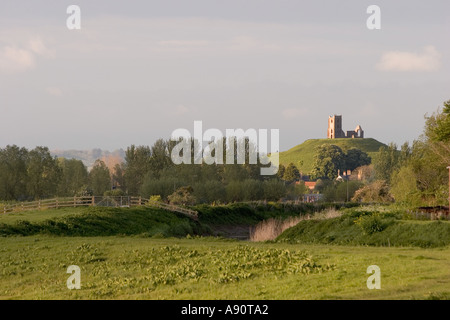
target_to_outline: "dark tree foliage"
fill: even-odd
[[[26,190],[28,178],[27,171],[27,166],[28,150],[24,148],[20,148],[16,145],[8,146],[4,149],[0,149],[0,199],[5,200],[22,200],[27,198],[27,192]]]
[[[92,191],[94,195],[103,195],[106,191],[111,190],[111,177],[110,172],[108,168],[103,161],[97,160],[89,173],[89,186]]]

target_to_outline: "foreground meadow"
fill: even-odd
[[[376,247],[275,243],[256,243],[205,237],[156,239],[136,236],[80,237],[60,237],[38,235],[23,237],[0,237],[0,299],[448,299],[450,295],[450,247],[428,249],[405,247]],[[381,270],[381,290],[368,290],[366,283],[369,276],[366,271],[369,265],[378,265]],[[81,270],[81,289],[68,290],[66,282],[70,275],[66,273],[68,265],[78,265]]]

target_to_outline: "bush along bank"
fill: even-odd
[[[277,242],[300,243],[310,243],[352,245],[385,246],[408,246],[428,248],[433,247],[442,247],[450,244],[450,222],[446,221],[428,221],[406,220],[405,216],[401,210],[395,211],[376,211],[353,209],[348,209],[339,217],[330,219],[318,220],[313,219],[301,221],[295,226],[283,232],[276,240]]]

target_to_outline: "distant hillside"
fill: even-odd
[[[114,163],[119,163],[124,160],[125,156],[125,152],[121,149],[110,152],[110,151],[99,149],[94,149],[90,150],[52,150],[51,153],[53,156],[66,158],[71,159],[81,160],[88,169],[92,168],[93,165],[96,160],[99,159],[103,160],[110,169],[116,164]]]
[[[351,148],[356,148],[368,153],[371,157],[373,162],[376,158],[380,147],[386,145],[372,138],[356,139],[351,139],[342,138],[338,139],[313,139],[307,140],[301,144],[294,147],[286,151],[280,153],[280,164],[287,165],[290,163],[294,163],[303,174],[308,174],[312,171],[316,146],[317,147],[323,144],[331,144],[339,146],[344,152]]]

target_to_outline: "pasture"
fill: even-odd
[[[345,209],[327,216],[319,215],[314,219],[301,221],[298,225],[285,231],[276,241],[258,242],[242,241],[210,236],[214,226],[211,222],[218,222],[229,227],[234,223],[255,222],[282,214],[286,217],[294,216],[292,211],[256,211],[246,206],[200,208],[200,221],[194,221],[184,216],[159,209],[131,208],[73,208],[13,213],[0,216],[0,299],[226,299],[287,300],[308,299],[450,299],[450,248],[448,244],[448,221],[434,222],[403,220],[388,210],[382,216],[376,209]],[[381,269],[381,289],[368,290],[366,282],[369,276],[366,268],[375,264]],[[70,276],[66,271],[70,265],[79,266],[81,273],[81,289],[68,290],[67,281]],[[385,228],[373,230],[366,227],[366,219],[369,227],[381,225]],[[441,235],[432,233],[431,226],[437,226]],[[391,237],[388,245],[384,239],[385,235]],[[301,214],[308,212],[302,208]]]
[[[160,239],[136,237],[58,237],[38,236],[0,238],[0,299],[263,299],[448,299],[450,295],[450,251],[449,247],[429,249],[288,244],[284,243],[255,243],[215,238],[174,238]],[[381,268],[381,290],[368,290],[366,283],[368,276],[367,267],[375,264]],[[68,290],[66,283],[70,275],[66,273],[68,265],[78,265],[81,270],[81,289]]]

